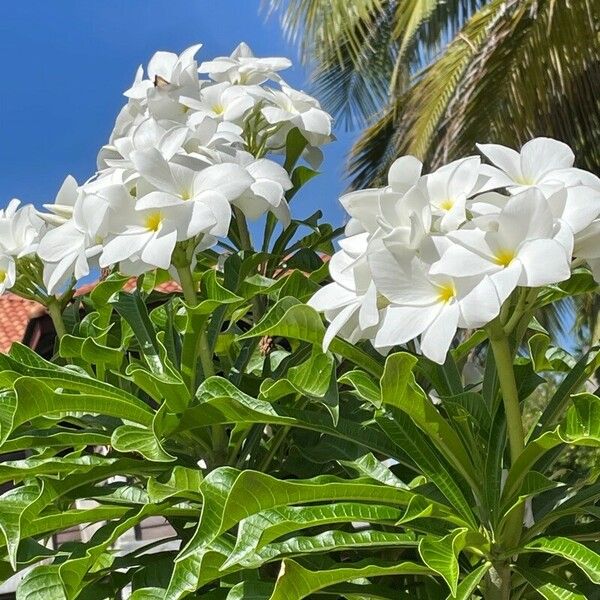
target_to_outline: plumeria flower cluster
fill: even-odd
[[[119,114],[109,141],[99,152],[96,174],[80,186],[72,176],[66,178],[53,204],[44,205],[45,211],[37,215],[32,207],[18,208],[14,202],[0,215],[3,229],[0,238],[0,293],[15,281],[15,257],[34,250],[43,264],[43,281],[50,295],[90,273],[91,269],[117,266],[124,274],[137,275],[157,268],[168,269],[174,265],[174,254],[184,246],[188,256],[209,247],[227,235],[234,214],[253,220],[270,211],[286,228],[291,218],[285,195],[293,184],[278,158],[284,154],[288,133],[296,127],[308,142],[303,157],[315,166],[322,157],[319,147],[331,140],[331,118],[314,98],[287,85],[279,74],[292,64],[285,58],[256,58],[246,44],[242,44],[229,56],[198,63],[195,58],[202,45],[192,46],[179,55],[169,52],[156,52],[145,69],[140,67],[130,88],[124,93],[128,101]]]
[[[600,283],[600,180],[595,175],[573,167],[574,155],[566,144],[552,139],[536,138],[525,144],[520,152],[492,143],[477,146],[491,164],[484,164],[479,156],[468,156],[423,175],[421,162],[410,155],[397,159],[389,170],[387,187],[351,192],[340,199],[350,218],[340,248],[330,261],[331,283],[319,290],[309,302],[330,321],[323,344],[326,349],[336,334],[352,342],[367,338],[382,352],[414,340],[423,355],[442,364],[459,328],[479,328],[493,320],[516,289],[536,288],[568,280],[574,265],[586,260]]]

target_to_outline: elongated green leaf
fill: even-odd
[[[547,600],[586,600],[586,596],[575,591],[574,587],[554,574],[529,567],[518,568],[518,572],[522,575],[536,592]]]
[[[392,524],[400,518],[402,514],[401,509],[383,505],[372,505],[353,503],[334,503],[329,505],[292,507],[288,506],[272,509],[255,514],[241,521],[239,526],[235,547],[224,566],[228,566],[238,563],[242,563],[246,558],[277,538],[298,530],[337,523],[346,523],[355,521]]]
[[[447,600],[470,600],[477,587],[485,575],[489,570],[492,563],[486,562],[469,573],[466,577],[464,577],[457,587],[455,594],[448,596]]]
[[[600,584],[600,555],[589,548],[578,542],[564,537],[541,537],[525,545],[523,549],[526,552],[540,552],[560,556],[570,561],[579,567],[585,573],[592,583]]]
[[[276,335],[304,341],[321,346],[325,330],[320,315],[315,310],[293,298],[288,297],[278,301],[259,323],[248,332],[238,338],[242,340],[252,337],[270,335]],[[382,372],[382,366],[372,357],[355,346],[335,337],[330,346],[330,351],[341,355],[375,375],[380,376]]]
[[[363,563],[357,563],[351,564],[343,563],[324,570],[310,570],[303,567],[293,560],[285,559],[282,564],[279,576],[270,600],[288,600],[292,598],[300,600],[322,589],[338,583],[349,581],[365,577],[380,577],[388,575],[425,575],[430,573],[429,569],[422,565],[410,562],[405,562],[397,564],[381,563],[373,560]]]
[[[164,369],[159,356],[159,350],[156,341],[156,332],[152,323],[149,317],[148,312],[140,293],[137,290],[133,293],[120,292],[111,298],[109,302],[129,325],[134,332],[136,339],[145,358],[150,368],[155,372],[162,373]]]
[[[418,543],[414,534],[410,533],[398,533],[375,531],[348,532],[337,530],[323,532],[314,536],[307,536],[293,537],[283,541],[269,544],[262,548],[256,555],[247,557],[241,564],[248,568],[257,568],[267,562],[282,557],[300,556],[305,557],[313,553],[337,552],[349,549],[355,550],[366,549],[372,552],[380,551],[384,548],[416,548]]]
[[[426,536],[421,539],[419,545],[419,553],[424,563],[430,568],[441,575],[450,588],[452,594],[456,596],[459,576],[460,571],[458,561],[458,556],[464,547],[466,540],[467,529],[460,528],[443,537]]]
[[[387,414],[377,418],[377,422],[389,438],[397,445],[405,450],[412,459],[444,495],[465,521],[465,522],[476,528],[475,520],[471,509],[471,505],[467,500],[455,476],[449,469],[443,457],[431,447],[430,442],[412,422],[406,414],[396,409],[391,409]]]
[[[276,507],[307,502],[355,501],[374,502],[399,506],[406,505],[414,494],[410,491],[374,484],[369,480],[345,480],[335,477],[323,476],[311,479],[283,481],[262,473],[250,470],[240,472],[227,466],[211,472],[204,480],[201,487],[204,500],[201,518],[196,533],[182,554],[182,559],[193,554],[198,548],[204,548],[219,536],[244,519],[256,513]]]
[[[42,565],[36,567],[26,575],[17,588],[16,600],[70,600],[59,575],[58,566],[52,565]]]
[[[115,450],[125,453],[136,452],[140,454],[146,459],[157,462],[169,462],[175,460],[175,457],[166,452],[152,430],[134,425],[123,425],[114,430],[112,436],[111,443]]]
[[[476,490],[479,486],[477,476],[470,458],[461,440],[452,428],[437,410],[431,401],[417,385],[414,377],[413,370],[417,362],[415,357],[406,353],[396,353],[387,358],[384,372],[381,382],[382,403],[397,407],[408,415],[417,426],[423,431],[442,454]]]
[[[151,409],[142,402],[127,395],[116,395],[106,396],[101,393],[94,395],[83,393],[69,393],[54,389],[41,380],[30,377],[22,377],[15,382],[14,387],[17,397],[17,402],[12,419],[12,429],[38,416],[57,415],[63,413],[83,412],[108,415],[147,425],[151,424],[153,413]]]

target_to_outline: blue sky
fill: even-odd
[[[0,56],[4,57],[0,106],[0,206],[13,197],[37,204],[52,201],[65,176],[71,173],[81,182],[94,173],[96,152],[107,139],[118,111],[125,100],[121,93],[129,87],[137,67],[159,49],[179,52],[194,43],[201,42],[205,45],[198,55],[200,59],[229,54],[240,41],[246,41],[260,56],[288,56],[294,60],[295,67],[284,74],[288,83],[309,90],[308,73],[298,63],[296,49],[284,40],[277,17],[266,18],[260,10],[260,0],[59,0],[1,0],[0,5]],[[343,222],[343,214],[337,199],[343,188],[343,162],[353,135],[339,131],[337,140],[327,148],[321,175],[311,182],[294,202],[293,210],[295,217],[305,217],[319,207],[336,226]]]

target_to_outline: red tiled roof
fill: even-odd
[[[46,313],[44,307],[38,303],[30,300],[25,299],[8,292],[0,297],[0,352],[7,352],[13,342],[22,340],[30,320],[41,316]]]
[[[33,319],[43,316],[46,312],[45,308],[40,304],[34,301],[22,298],[10,292],[0,295],[0,352],[7,352],[13,342],[22,341],[26,332],[29,322]],[[166,293],[180,291],[180,286],[175,280],[158,285],[156,290]],[[96,282],[79,287],[76,295],[82,295],[89,292],[95,287]],[[136,280],[132,279],[125,285],[124,289],[130,291],[134,289]]]

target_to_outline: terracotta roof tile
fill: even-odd
[[[37,302],[21,298],[10,292],[0,295],[0,352],[7,352],[13,342],[22,341],[30,321],[45,314],[45,308]],[[160,285],[155,289],[166,293],[180,291],[180,287],[177,282],[171,281]],[[78,295],[87,293],[93,289],[96,283],[92,283],[80,287],[77,291]],[[135,288],[135,279],[131,279],[124,288],[129,291]]]
[[[46,313],[44,307],[38,303],[33,301],[24,299],[8,292],[0,297],[0,352],[7,352],[13,342],[22,340],[31,319],[41,316]]]

